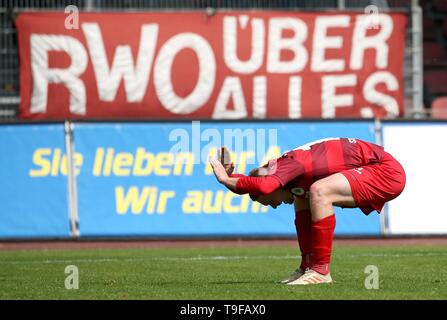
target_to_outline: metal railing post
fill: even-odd
[[[417,117],[422,117],[417,115],[422,115],[424,110],[423,97],[423,61],[422,40],[423,36],[422,15],[422,10],[418,3],[418,0],[412,0],[411,12],[412,26],[412,73],[413,79],[412,84],[413,94],[412,109],[411,113]]]
[[[76,175],[74,161],[73,131],[73,125],[70,121],[66,121],[64,125],[65,131],[65,144],[67,157],[68,173],[67,177],[68,181],[68,201],[69,205],[68,208],[69,212],[70,230],[70,235],[76,238],[80,236],[79,225],[78,207],[77,190]]]

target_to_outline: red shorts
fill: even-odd
[[[341,172],[348,180],[350,184],[353,197],[357,206],[367,215],[374,210],[381,211],[385,203],[399,196],[405,187],[406,177],[404,169],[398,161],[388,153],[385,152],[381,163],[343,171]]]

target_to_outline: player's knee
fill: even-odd
[[[325,203],[329,201],[329,197],[330,195],[329,191],[329,187],[328,189],[325,184],[317,181],[317,182],[313,183],[311,186],[309,191],[310,201],[314,203]]]

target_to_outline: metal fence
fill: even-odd
[[[14,22],[17,14],[24,11],[50,11],[62,10],[69,5],[75,5],[82,11],[141,11],[164,10],[204,10],[208,8],[219,9],[248,9],[307,10],[311,11],[356,10],[363,11],[365,7],[372,4],[377,6],[380,10],[404,11],[408,14],[410,23],[407,29],[407,37],[405,55],[404,81],[405,85],[405,116],[417,115],[423,110],[422,59],[422,13],[417,0],[188,0],[51,0],[2,0],[0,6],[0,120],[13,119],[17,117],[20,100],[19,66],[16,33]]]

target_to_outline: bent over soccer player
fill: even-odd
[[[334,231],[336,222],[333,206],[348,208],[358,207],[367,215],[374,210],[380,212],[386,202],[395,198],[403,191],[406,179],[404,170],[400,163],[380,146],[357,139],[347,138],[328,138],[307,144],[285,153],[281,157],[269,161],[265,166],[252,170],[248,176],[232,174],[234,166],[229,157],[229,151],[224,147],[220,160],[214,159],[209,160],[218,181],[237,194],[250,194],[251,199],[274,208],[283,203],[294,204],[295,210],[295,223],[301,255],[301,265],[289,277],[280,282],[290,285],[306,285],[332,282],[329,265],[331,256]]]

